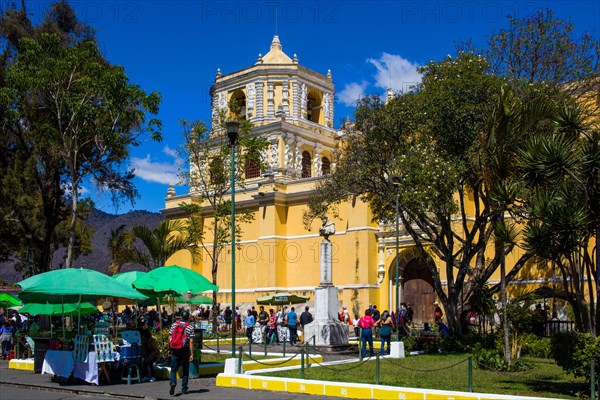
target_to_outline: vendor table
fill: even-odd
[[[98,369],[98,365],[95,352],[88,352],[88,359],[86,363],[74,362],[74,351],[64,351],[50,350],[46,352],[42,368],[42,374],[51,374],[66,378],[69,378],[72,373],[74,377],[84,380],[89,383],[99,385]]]

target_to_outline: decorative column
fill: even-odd
[[[301,177],[302,171],[302,152],[301,141],[297,140],[295,144],[294,170],[297,177]]]
[[[322,162],[321,149],[319,146],[315,146],[314,156],[313,165],[314,172],[314,176],[317,177],[322,175]]]
[[[261,119],[264,115],[263,110],[264,99],[264,95],[263,82],[255,82],[256,100],[256,117]]]
[[[255,98],[255,83],[251,83],[247,85],[246,103],[247,115],[248,119],[251,119],[253,115],[254,106]]]
[[[348,341],[348,326],[340,322],[338,316],[338,288],[332,284],[332,245],[328,237],[335,233],[335,225],[326,216],[322,216],[323,224],[320,230],[320,234],[323,238],[320,247],[320,284],[315,289],[315,307],[316,309],[314,321],[305,326],[305,342],[310,342],[314,336],[316,345],[329,347],[347,345]]]
[[[274,84],[271,80],[267,84],[267,115],[268,119],[274,119],[275,117],[274,95]]]
[[[291,138],[286,138],[285,141],[284,165],[286,172],[287,175],[292,175],[294,170],[294,159],[293,146],[293,142]]]
[[[282,84],[282,101],[283,111],[287,117],[290,115],[289,102],[289,80],[284,80]]]
[[[324,121],[325,125],[331,128],[333,128],[334,124],[333,105],[333,97],[332,93],[325,93],[324,96]]]
[[[385,253],[384,251],[385,247],[384,240],[381,236],[378,240],[378,252],[379,258],[377,274],[378,274],[378,279],[377,284],[380,285],[383,281],[385,274]],[[382,225],[380,223],[380,230],[381,232],[381,227]],[[390,307],[391,310],[394,307]]]
[[[305,83],[301,83],[300,102],[300,117],[306,119],[307,113],[307,108],[308,94],[307,96],[308,89]]]
[[[268,139],[269,141],[269,167],[272,171],[276,171],[279,167],[279,140],[277,136],[272,136]]]
[[[298,82],[299,81],[294,80],[292,84],[293,108],[293,117],[297,120],[300,116],[300,86]]]

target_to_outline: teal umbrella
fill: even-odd
[[[119,282],[107,275],[93,270],[80,268],[68,268],[64,269],[54,270],[33,276],[17,283],[24,291],[18,295],[20,299],[27,303],[31,302],[36,303],[77,303],[82,301],[89,301],[108,296],[142,300],[148,298],[134,289],[129,285]]]
[[[28,313],[32,315],[43,315],[54,316],[76,314],[79,310],[82,316],[95,314],[99,311],[97,307],[87,302],[79,304],[77,303],[60,304],[38,303],[27,303],[18,311],[22,313]]]
[[[264,296],[257,299],[257,304],[262,305],[278,305],[299,304],[308,302],[310,298],[307,296],[298,295],[284,292],[274,293],[276,294]]]
[[[212,298],[205,296],[201,295],[197,295],[192,297],[188,300],[183,296],[178,296],[174,298],[175,303],[181,303],[197,305],[204,304],[212,304],[213,300]]]
[[[111,277],[119,282],[133,286],[133,282],[145,275],[146,275],[146,273],[141,271],[128,271],[130,272],[126,272],[113,275],[114,276]]]
[[[20,300],[14,297],[9,294],[4,293],[0,293],[0,307],[5,308],[18,306],[23,304]]]
[[[177,266],[163,266],[150,271],[133,283],[134,287],[142,291],[146,291],[163,294],[168,294],[176,296],[188,293],[198,294],[207,291],[218,291],[218,286],[213,284],[203,276],[197,272],[190,269]]]

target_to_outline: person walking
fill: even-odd
[[[381,344],[380,353],[381,355],[390,354],[391,335],[394,327],[394,323],[388,311],[389,310],[384,310],[379,321],[377,323],[380,329],[380,334]],[[384,350],[384,344],[387,343],[387,351]]]
[[[142,347],[142,353],[143,357],[142,368],[143,373],[147,373],[147,376],[142,379],[142,382],[156,382],[155,374],[155,370],[154,366],[160,358],[160,353],[156,339],[152,335],[149,329],[141,329]]]
[[[9,358],[10,353],[14,338],[15,330],[14,326],[11,323],[11,319],[5,319],[4,323],[0,329],[0,340],[2,348],[2,359],[4,360]]]
[[[290,342],[292,345],[296,345],[297,337],[297,322],[298,318],[296,313],[295,312],[295,307],[291,307],[290,312],[287,313],[285,323],[286,323],[290,333]]]
[[[183,311],[181,314],[181,321],[176,322],[171,325],[169,335],[169,341],[171,360],[170,389],[169,394],[173,396],[177,382],[177,373],[180,365],[182,366],[181,393],[186,395],[188,392],[189,364],[193,359],[194,327],[189,322],[189,312]]]
[[[279,338],[277,334],[277,316],[272,308],[269,310],[270,316],[268,322],[268,327],[266,335],[266,343],[269,344],[274,340],[279,344]]]
[[[371,312],[370,308],[365,310],[365,315],[358,320],[358,325],[361,329],[361,357],[364,358],[366,357],[366,344],[369,343],[370,352],[370,356],[374,356],[373,343],[373,329],[375,322],[371,316]]]
[[[255,319],[251,309],[248,309],[248,311],[247,315],[245,319],[246,332],[246,336],[248,339],[248,343],[252,343],[252,335],[255,323]]]

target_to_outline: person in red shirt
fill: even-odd
[[[266,337],[266,343],[268,344],[274,339],[279,345],[279,339],[277,333],[277,316],[274,311],[273,309],[269,309],[270,315],[268,323],[268,327]]]
[[[370,353],[370,357],[374,356],[373,343],[373,327],[375,324],[375,322],[371,316],[371,312],[370,309],[366,309],[363,317],[358,320],[358,325],[361,329],[361,357],[364,358],[366,357],[366,344],[369,344]]]

